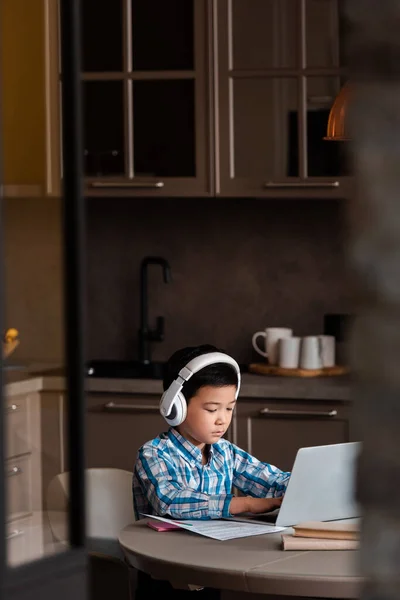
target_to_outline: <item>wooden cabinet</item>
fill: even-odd
[[[257,399],[241,399],[237,406],[233,428],[233,439],[234,443],[259,459],[270,463],[284,470],[291,470],[298,449],[303,447],[355,441],[350,416],[350,408],[346,403],[330,402]]]
[[[210,154],[208,130],[209,104],[207,73],[207,0],[156,0],[150,3],[134,0],[83,0],[82,51],[84,110],[84,164],[88,195],[203,196],[211,194]]]
[[[38,393],[16,394],[7,394],[5,410],[6,418],[7,440],[5,470],[7,490],[7,519],[6,532],[8,563],[13,566],[29,561],[40,556],[44,550],[44,539],[42,523],[42,479],[41,456],[40,411],[40,397]]]
[[[341,0],[157,0],[147,3],[136,0],[82,0],[82,80],[84,103],[84,165],[87,195],[165,196],[320,197],[332,198],[348,196],[353,179],[345,156],[346,144],[323,141],[329,110],[344,81],[346,66],[339,40],[342,33]],[[4,137],[4,172],[7,196],[59,195],[60,191],[60,87],[57,0],[4,0],[1,5],[2,36],[1,49],[2,117]]]
[[[7,559],[9,564],[13,566],[31,561],[55,551],[54,541],[49,525],[47,513],[47,493],[50,482],[58,474],[68,469],[67,459],[68,451],[66,430],[67,422],[65,415],[66,408],[64,384],[61,378],[39,378],[7,384],[5,388],[6,403],[5,407],[6,419],[7,444],[5,450],[5,468],[7,492]]]
[[[346,196],[351,186],[344,145],[323,140],[331,106],[343,82],[344,67],[340,45],[340,0],[219,0],[214,11],[214,25],[216,33],[215,89],[217,154],[216,193],[224,196],[323,197],[331,198]]]
[[[231,441],[261,460],[267,461],[283,469],[291,469],[297,450],[301,447],[354,441],[350,417],[350,408],[347,404],[338,402],[296,401],[257,399],[241,399],[237,406],[232,424],[226,437]],[[138,449],[142,445],[169,427],[159,413],[159,396],[136,394],[111,394],[90,393],[87,397],[87,467],[108,467],[121,468],[132,472]]]
[[[1,56],[0,78],[1,86],[1,121],[3,142],[2,155],[2,166],[5,196],[27,198],[45,195],[60,195],[60,136],[58,79],[57,4],[52,0],[2,0],[0,9],[1,27],[1,40],[0,44]]]
[[[132,471],[135,463],[137,451],[141,445],[155,437],[161,432],[167,430],[168,426],[159,413],[159,396],[131,394],[127,395],[93,394],[88,394],[87,399],[87,467],[106,467],[119,468]]]

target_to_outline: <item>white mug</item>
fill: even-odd
[[[279,351],[278,340],[282,338],[292,337],[293,333],[292,329],[273,327],[271,328],[267,328],[263,331],[256,332],[252,337],[252,343],[253,347],[259,354],[268,359],[269,364],[274,365],[278,364]],[[262,350],[257,344],[257,338],[261,336],[264,337],[264,344],[265,350]]]
[[[322,351],[321,353],[322,346],[321,341],[319,336],[307,336],[302,338],[301,342],[300,357],[300,367],[304,369],[318,369],[323,367],[322,359]]]
[[[279,341],[279,366],[285,368],[298,368],[299,364],[300,351],[300,347],[301,337],[288,337],[286,338],[281,338]]]
[[[320,348],[322,363],[322,367],[331,367],[335,366],[335,337],[328,335],[321,335],[317,337],[319,337],[320,343]]]

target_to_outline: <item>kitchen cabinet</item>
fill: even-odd
[[[87,467],[105,467],[118,468],[133,471],[134,464],[137,452],[140,446],[168,428],[164,420],[159,413],[159,396],[132,394],[133,395],[87,394],[87,445],[86,449]]]
[[[350,409],[349,404],[337,402],[330,402],[259,399],[241,399],[237,406],[233,428],[233,439],[234,443],[259,459],[270,463],[284,470],[291,470],[298,449],[304,447],[355,441]]]
[[[54,0],[2,0],[0,7],[1,31],[0,49],[1,53],[1,122],[3,140],[2,157],[2,168],[5,196],[27,198],[48,195],[60,196],[60,138],[58,70],[57,6]]]
[[[82,0],[82,80],[84,104],[84,165],[87,195],[170,196],[206,196],[212,193],[210,161],[211,154],[209,130],[208,31],[207,0],[158,0],[148,3],[137,0]]]
[[[217,0],[214,11],[215,55],[216,165],[216,193],[223,196],[307,197],[330,198],[347,196],[352,184],[351,172],[348,166],[343,143],[324,141],[329,110],[344,81],[345,69],[344,53],[339,41],[342,31],[341,0]]]
[[[255,399],[245,399],[241,398],[237,406],[231,426],[225,437],[258,458],[276,465],[280,468],[290,470],[297,451],[300,447],[355,441],[351,420],[350,406],[343,402]],[[87,467],[109,467],[120,468],[132,471],[139,446],[167,430],[168,426],[159,413],[159,395],[143,394],[88,393],[87,398]]]
[[[68,470],[68,433],[67,429],[65,380],[60,377],[45,377],[32,375],[32,377],[11,382],[5,386],[5,404],[7,439],[5,451],[5,469],[7,489],[7,541],[8,561],[10,565],[22,564],[54,552],[56,548],[48,519],[47,510],[52,509],[47,504],[47,495],[50,482],[58,474]]]
[[[109,467],[125,469],[132,472],[138,449],[146,442],[154,438],[163,431],[167,431],[169,427],[159,413],[160,395],[141,394],[113,394],[89,393],[87,397],[87,467]]]
[[[45,497],[48,485],[52,477],[64,469],[62,458],[64,451],[62,445],[65,441],[60,431],[60,424],[62,420],[62,393],[43,390],[41,385],[36,384],[41,380],[37,379],[33,382],[13,383],[5,387],[5,404],[7,439],[5,451],[5,469],[7,488],[7,519],[6,532],[8,563],[13,566],[39,558],[44,554],[52,551],[53,542],[45,513]]]
[[[82,0],[82,81],[84,104],[84,166],[87,196],[210,196],[335,198],[348,196],[353,181],[344,143],[323,141],[330,107],[346,76],[346,63],[340,39],[344,30],[340,0],[156,0],[150,4],[136,0]],[[4,137],[4,172],[6,196],[60,195],[61,169],[60,119],[62,74],[59,70],[58,2],[54,0],[4,0],[1,5],[2,38],[1,45],[2,118]]]

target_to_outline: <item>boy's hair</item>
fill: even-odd
[[[182,392],[187,402],[194,396],[201,387],[206,386],[223,387],[232,385],[237,387],[238,381],[237,373],[231,365],[224,363],[216,363],[203,368],[196,373],[183,385]],[[180,370],[188,364],[192,359],[207,353],[216,352],[225,352],[212,345],[206,344],[194,347],[185,347],[175,352],[169,359],[166,364],[163,382],[163,389],[166,390],[177,377]]]

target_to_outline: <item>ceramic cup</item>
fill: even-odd
[[[302,338],[300,349],[300,367],[306,369],[316,369],[335,366],[335,340],[334,336],[322,335],[316,336],[309,336]]]
[[[302,369],[319,369],[323,367],[322,358],[322,354],[321,350],[322,346],[320,336],[307,336],[302,338],[301,342],[300,351],[300,357],[299,364]]]
[[[288,337],[279,339],[279,358],[278,363],[280,367],[287,368],[298,368],[299,364],[300,353],[300,349],[301,337]]]
[[[267,328],[263,331],[255,332],[252,338],[252,344],[254,349],[262,356],[268,359],[268,363],[271,365],[278,365],[279,353],[278,341],[282,338],[292,337],[293,333],[292,329],[279,327],[270,327],[272,328]],[[264,337],[264,349],[260,348],[257,343],[258,337]]]
[[[331,367],[335,366],[335,337],[328,335],[321,335],[317,337],[319,337],[320,343],[320,350],[322,362],[322,367]]]

